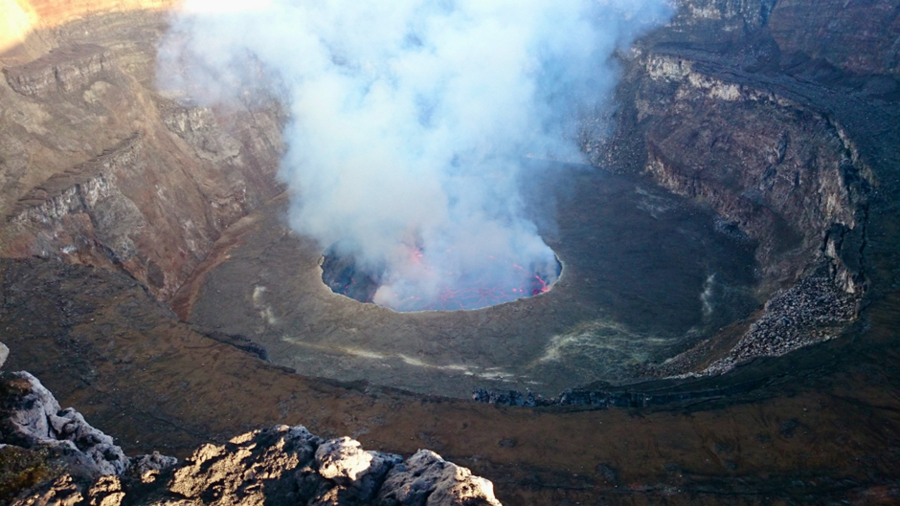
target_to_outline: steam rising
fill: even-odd
[[[555,256],[523,213],[523,201],[517,190],[521,161],[527,156],[574,160],[582,158],[575,140],[579,122],[603,106],[615,83],[615,69],[609,58],[642,30],[663,20],[670,10],[666,0],[570,0],[555,2],[532,0],[396,0],[389,2],[330,1],[188,0],[159,49],[161,89],[179,89],[201,104],[226,102],[262,86],[281,94],[292,116],[284,134],[289,147],[279,172],[292,194],[290,222],[295,231],[316,238],[324,248],[335,245],[381,278],[374,302],[405,311],[433,307],[436,300],[470,286],[503,287],[510,300],[523,296],[512,291],[534,273],[557,274]]]

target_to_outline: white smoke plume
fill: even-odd
[[[290,222],[295,231],[317,239],[324,249],[336,244],[381,278],[375,302],[401,310],[436,308],[458,291],[491,291],[490,304],[518,298],[536,272],[555,282],[557,259],[525,217],[516,184],[524,156],[577,160],[582,157],[574,140],[580,116],[603,106],[617,81],[613,55],[642,31],[663,21],[672,12],[668,0],[394,0],[386,3],[339,0],[187,0],[159,48],[159,87],[184,91],[196,102],[207,104],[231,100],[247,90],[275,84],[292,116],[285,133],[288,149],[279,172],[292,194]],[[468,309],[488,304],[475,301],[461,305]]]

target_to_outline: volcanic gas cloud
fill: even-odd
[[[356,264],[378,282],[371,301],[399,310],[472,309],[548,290],[559,274],[557,259],[526,215],[518,186],[524,174],[521,162],[527,156],[572,160],[581,158],[575,139],[604,104],[615,83],[614,51],[625,47],[641,31],[670,15],[666,0],[566,0],[555,2],[532,0],[399,0],[390,2],[320,1],[235,1],[187,0],[159,49],[160,89],[177,90],[203,105],[238,100],[261,89],[279,96],[291,112],[285,135],[288,147],[279,173],[292,193],[290,223],[297,232],[316,238],[324,249],[355,259]],[[470,297],[474,289],[496,293],[490,297]]]

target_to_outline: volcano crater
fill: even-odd
[[[376,277],[363,272],[368,281],[351,283],[347,295],[340,292],[360,273],[350,257],[333,256],[334,249],[291,231],[286,225],[287,201],[283,197],[247,218],[220,240],[224,249],[210,258],[215,265],[196,282],[196,297],[187,316],[193,322],[228,333],[242,335],[267,348],[270,360],[307,375],[390,386],[426,393],[465,397],[476,387],[528,389],[549,396],[567,388],[596,381],[630,382],[642,379],[647,364],[664,362],[752,313],[761,303],[754,242],[733,230],[706,207],[673,194],[644,178],[614,175],[600,169],[557,164],[529,181],[539,192],[522,191],[526,195],[541,195],[529,205],[545,243],[554,251],[565,274],[545,293],[474,310],[401,312],[366,302],[378,285]],[[542,221],[551,206],[559,219]]]

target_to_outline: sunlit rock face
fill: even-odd
[[[3,2],[9,13],[19,9],[30,23],[27,36],[41,44],[21,43],[1,55],[0,99],[4,113],[0,119],[0,213],[7,218],[0,225],[0,254],[9,257],[38,256],[125,270],[146,285],[160,300],[169,298],[208,251],[225,228],[281,190],[274,178],[282,148],[279,131],[283,121],[280,104],[263,96],[221,111],[178,102],[157,93],[153,84],[155,44],[166,25],[166,2],[72,2],[67,4]]]
[[[875,77],[879,87],[894,86],[877,76],[897,76],[900,70],[896,41],[900,33],[895,0],[877,0],[862,2],[847,2],[843,0],[826,0],[818,2],[807,0],[681,0],[676,15],[666,29],[649,38],[663,42],[718,52],[743,49],[745,58],[759,56],[761,51],[780,61],[784,71],[790,74],[813,70],[823,76],[839,71],[845,71],[860,77]]]
[[[77,22],[89,17],[140,12],[161,12],[175,7],[179,2],[175,0],[79,0],[63,2],[32,0],[25,2],[13,0],[1,0],[0,5],[0,57],[21,60],[32,59],[61,44],[61,40],[56,40],[49,32],[70,23]]]
[[[891,142],[876,124],[887,119],[872,104],[897,96],[896,65],[887,57],[878,61],[849,54],[847,46],[872,49],[866,53],[885,54],[887,41],[896,39],[898,27],[880,21],[879,37],[871,37],[857,25],[867,18],[845,4],[826,7],[806,2],[761,2],[686,0],[668,26],[643,39],[631,53],[619,94],[623,108],[617,112],[617,134],[588,147],[598,164],[611,164],[620,170],[646,173],[678,194],[707,202],[728,225],[760,242],[756,252],[764,285],[777,290],[765,307],[765,315],[755,322],[723,363],[735,363],[748,349],[760,355],[779,355],[809,343],[835,338],[855,316],[869,281],[864,274],[869,199],[878,182],[870,165],[876,138]],[[796,334],[819,311],[823,321],[836,322]],[[873,2],[864,8],[871,12],[893,12],[892,2]],[[666,370],[692,355],[688,352],[662,368]],[[784,299],[791,300],[789,315],[782,312]],[[860,144],[868,144],[869,156],[864,156]]]
[[[364,450],[359,442],[346,436],[327,440],[310,433],[304,426],[281,426],[234,435],[226,444],[202,444],[185,462],[155,452],[128,458],[112,437],[91,426],[75,408],[62,409],[53,394],[28,372],[0,373],[0,454],[7,469],[22,466],[24,461],[41,470],[19,480],[5,478],[0,484],[20,495],[18,504],[74,504],[84,500],[93,504],[116,505],[153,498],[155,504],[175,501],[187,505],[226,504],[307,504],[356,505],[361,504],[420,505],[427,496],[435,504],[459,504],[499,506],[490,481],[427,450],[420,450],[405,461],[400,455]]]

